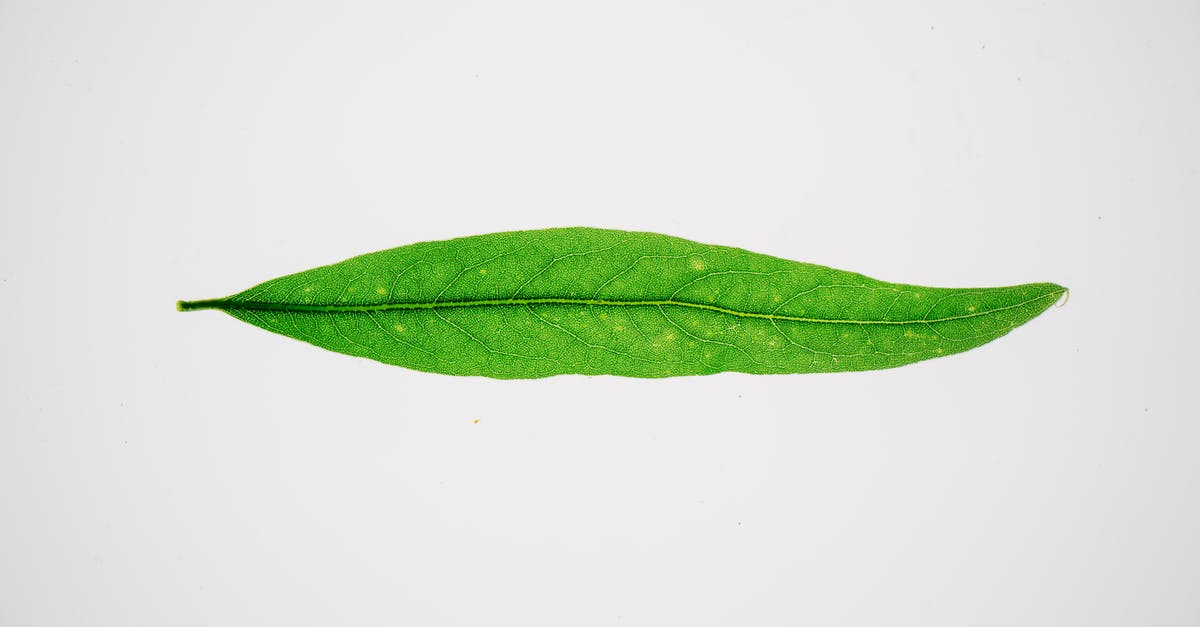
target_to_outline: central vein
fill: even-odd
[[[548,298],[502,299],[462,301],[441,301],[421,303],[387,303],[364,305],[345,304],[325,305],[296,304],[220,299],[197,301],[182,301],[177,304],[181,311],[206,309],[268,311],[304,313],[358,313],[409,310],[427,310],[480,307],[555,305],[634,307],[678,307],[710,311],[738,317],[763,319],[777,321],[871,325],[895,325],[944,322],[971,318],[1016,308],[1050,297],[1058,298],[1062,293],[1051,292],[1013,305],[959,315],[932,319],[902,320],[865,320],[814,318],[771,313],[746,312],[712,305],[673,300],[651,300],[631,301],[592,299]]]

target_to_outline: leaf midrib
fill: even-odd
[[[710,311],[745,318],[751,318],[785,322],[872,325],[930,324],[975,318],[1021,307],[1049,297],[1059,298],[1063,291],[1053,291],[1016,304],[959,315],[933,319],[891,320],[859,320],[803,317],[772,313],[747,312],[706,304],[675,300],[626,300],[547,298],[501,299],[458,301],[437,301],[421,303],[386,303],[363,305],[344,304],[322,305],[219,299],[196,301],[179,301],[178,308],[182,311],[205,309],[267,311],[301,313],[360,313],[407,310],[430,310],[481,307],[556,305],[634,307],[678,307]]]

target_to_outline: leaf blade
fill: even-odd
[[[501,233],[415,244],[369,254],[268,281],[228,298],[179,304],[182,309],[217,308],[251,324],[331,350],[425,371],[504,378],[533,378],[566,373],[658,377],[733,371],[753,373],[803,373],[888,368],[964,351],[996,339],[1041,313],[1066,291],[1051,282],[995,288],[955,289],[888,283],[851,272],[657,234],[576,227]]]

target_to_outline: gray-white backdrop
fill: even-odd
[[[2,2],[0,12],[0,624],[9,625],[1193,625],[1200,624],[1200,417],[1197,394],[1196,210],[1200,207],[1200,6],[1193,2],[840,3],[818,2],[516,2],[489,3],[137,2]],[[816,376],[718,376],[652,381],[571,376],[510,382],[428,375],[323,351],[210,312],[176,313],[175,300],[224,296],[273,277],[400,244],[494,231],[569,225],[650,230],[858,271],[884,280],[944,286],[987,286],[1051,280],[1071,287],[1071,299],[992,345],[891,371]]]

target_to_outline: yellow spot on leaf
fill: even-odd
[[[387,292],[386,288],[381,287],[377,287],[376,290],[375,290],[377,294],[382,295],[386,294]]]
[[[702,258],[698,257],[693,257],[689,259],[689,266],[693,269],[699,271],[705,269],[705,264]]]
[[[398,332],[402,333],[406,330],[404,326],[400,324],[395,324],[394,329]]]
[[[487,269],[485,268],[480,268],[479,270],[479,274],[482,275],[486,275],[487,273]]]

